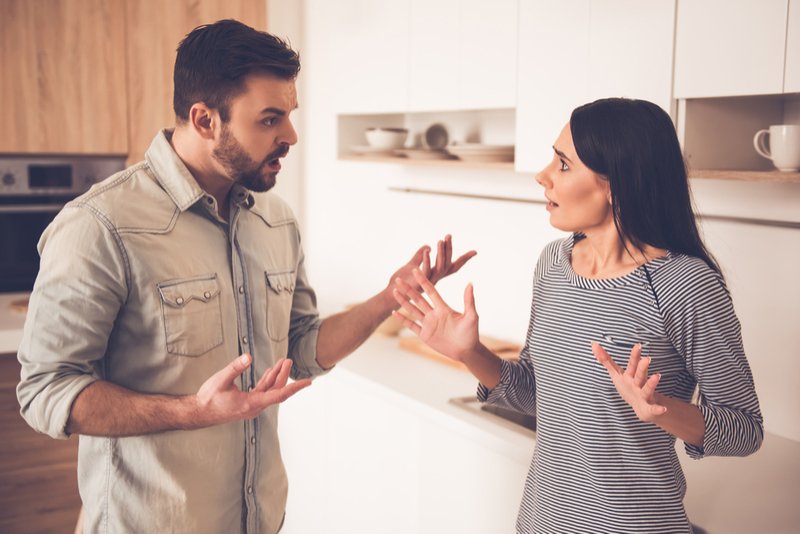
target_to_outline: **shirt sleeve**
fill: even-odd
[[[127,272],[122,248],[115,233],[91,212],[91,208],[66,206],[45,231],[39,243],[40,270],[31,295],[18,356],[22,369],[17,391],[21,414],[31,427],[54,438],[68,438],[65,428],[74,400],[85,387],[102,377],[102,362],[117,314],[127,295]]]
[[[690,270],[684,278],[682,293],[670,303],[676,308],[665,316],[667,334],[678,351],[684,358],[689,372],[699,384],[699,408],[706,424],[703,447],[686,444],[687,455],[695,459],[707,456],[746,456],[758,450],[763,440],[763,421],[751,371],[744,352],[739,321],[734,310],[732,300],[721,276],[709,268]]]
[[[309,378],[321,375],[331,370],[322,368],[317,361],[317,341],[319,329],[321,322],[317,308],[315,292],[308,282],[304,264],[304,254],[301,247],[297,268],[289,331],[289,342],[288,355],[293,363],[291,374],[293,379]]]

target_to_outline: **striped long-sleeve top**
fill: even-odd
[[[642,423],[616,390],[605,368],[594,359],[590,342],[598,341],[623,369],[635,342],[643,344],[643,354],[652,358],[649,373],[661,373],[658,392],[688,402],[699,384],[698,405],[706,424],[703,447],[686,445],[687,454],[696,459],[711,455],[745,456],[759,449],[763,436],[763,422],[749,366],[744,353],[738,319],[722,277],[697,258],[672,252],[616,279],[588,279],[575,274],[570,263],[572,247],[579,237],[573,236],[548,244],[535,268],[530,324],[519,363],[503,362],[500,383],[490,391],[479,385],[478,395],[481,400],[537,415],[537,441],[517,521],[518,533],[691,533],[683,502],[686,484],[675,449],[675,437],[651,423]]]

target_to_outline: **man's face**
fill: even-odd
[[[276,184],[276,177],[281,167],[279,159],[286,155],[290,146],[297,142],[297,135],[288,117],[297,106],[296,90],[294,81],[283,80],[267,75],[258,74],[248,76],[245,81],[245,91],[230,102],[230,121],[222,124],[217,142],[213,149],[212,156],[221,166],[227,178],[252,191],[261,192],[271,189]]]

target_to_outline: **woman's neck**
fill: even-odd
[[[630,273],[640,266],[655,258],[666,255],[667,251],[646,245],[641,250],[636,247],[628,240],[621,240],[615,226],[607,229],[590,231],[584,233],[585,238],[577,242],[573,248],[572,257],[572,267],[576,273],[586,278],[615,278]]]

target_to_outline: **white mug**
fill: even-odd
[[[763,157],[771,160],[776,168],[781,171],[800,171],[800,125],[783,124],[785,125],[772,125],[767,129],[760,130],[755,134],[753,142],[756,152]],[[765,138],[768,134],[769,138],[769,149],[767,148]]]

